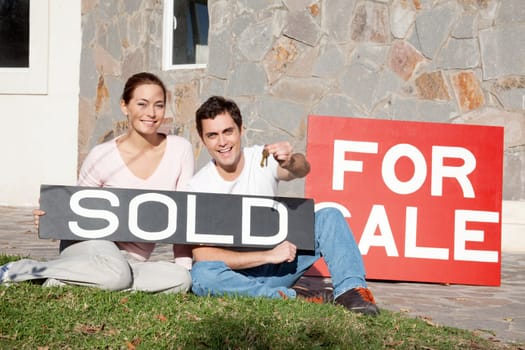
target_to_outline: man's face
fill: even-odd
[[[217,167],[222,176],[226,173],[232,173],[237,174],[243,169],[238,167],[242,162],[241,131],[232,118],[229,113],[218,114],[214,119],[206,119],[202,120],[202,140],[210,155],[215,161]]]

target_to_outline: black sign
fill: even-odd
[[[270,248],[286,240],[295,244],[299,250],[314,250],[314,203],[312,199],[279,197],[272,197],[168,191],[50,185],[41,185],[40,208],[47,213],[39,218],[39,237],[69,240],[78,240],[101,239],[115,241],[172,243],[237,247]]]

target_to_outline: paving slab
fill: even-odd
[[[525,253],[502,252],[502,261],[501,286],[497,287],[458,285],[447,285],[428,283],[369,281],[369,286],[381,308],[403,313],[411,317],[419,317],[432,324],[472,330],[483,336],[508,343],[525,344]],[[58,257],[58,241],[39,239],[33,224],[32,208],[0,206],[0,254],[18,255],[46,260]],[[300,280],[301,285],[314,289],[320,289],[330,285],[330,278],[305,277]],[[152,256],[152,260],[167,260],[172,258],[170,245],[162,244],[157,246]]]

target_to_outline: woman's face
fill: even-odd
[[[123,101],[121,101],[121,111],[128,116],[130,128],[142,135],[147,135],[156,134],[158,129],[163,121],[165,113],[165,97],[162,89],[160,86],[153,84],[144,84],[136,87],[130,100],[127,104]]]

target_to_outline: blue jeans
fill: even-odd
[[[315,251],[310,254],[298,252],[296,259],[292,263],[268,264],[241,270],[233,270],[221,261],[201,261],[194,264],[191,271],[192,279],[192,291],[199,296],[214,295],[212,296],[229,295],[258,296],[274,298],[281,298],[280,291],[291,298],[296,298],[296,292],[291,288],[304,273],[322,256],[326,261],[332,280],[335,298],[350,289],[360,287],[366,287],[365,272],[361,254],[351,231],[345,219],[337,209],[331,208],[325,208],[315,212]]]

